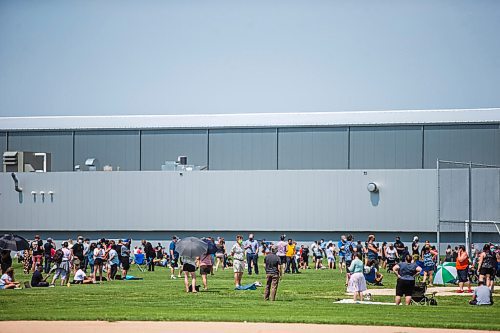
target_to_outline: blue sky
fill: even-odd
[[[500,1],[423,0],[419,1],[274,1],[205,1],[174,0],[168,1],[49,1],[0,0],[0,116],[54,115],[169,114],[282,112],[405,109],[500,107]]]

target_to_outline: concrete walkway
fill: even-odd
[[[88,321],[79,322],[75,321],[0,321],[0,332],[11,333],[57,333],[61,332],[82,333],[112,333],[135,332],[160,333],[161,332],[188,332],[219,333],[274,333],[297,332],[331,333],[331,332],[354,333],[421,333],[425,332],[434,333],[441,333],[448,332],[459,333],[482,332],[494,332],[492,331],[483,331],[440,329],[396,327],[384,326],[358,326],[336,325],[301,324],[291,324],[224,322],[225,323],[207,322],[132,322],[134,321],[120,322]]]

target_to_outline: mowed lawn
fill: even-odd
[[[276,302],[264,302],[262,287],[254,291],[233,291],[233,270],[219,271],[209,278],[209,290],[187,295],[184,291],[183,279],[171,280],[169,271],[165,268],[157,268],[155,272],[140,272],[134,266],[129,273],[145,279],[140,281],[118,281],[104,282],[100,285],[73,285],[69,287],[42,288],[0,291],[0,320],[94,320],[117,321],[122,320],[207,321],[287,322],[362,325],[389,325],[423,327],[462,328],[500,330],[500,296],[495,296],[496,305],[489,307],[474,307],[467,304],[469,296],[438,297],[438,306],[431,307],[413,306],[385,306],[350,304],[333,304],[336,300],[350,297],[345,295],[345,276],[337,270],[307,270],[298,275],[286,275],[280,283]],[[264,283],[264,273],[257,275],[244,275],[242,283],[250,283],[258,280]],[[385,288],[395,288],[395,279],[393,274],[385,274]],[[30,277],[24,275],[20,266],[16,265],[16,281],[27,281]],[[394,297],[384,296],[374,296],[375,301],[392,302]],[[201,277],[196,283],[201,285]]]

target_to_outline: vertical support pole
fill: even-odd
[[[472,162],[469,162],[468,171],[468,186],[469,184],[468,193],[469,191],[468,198],[468,202],[469,200],[468,207],[468,225],[466,229],[466,242],[467,250],[469,254],[469,256],[473,254],[471,254],[472,234]]]
[[[441,250],[440,246],[441,242],[440,237],[440,176],[439,172],[440,168],[440,162],[438,158],[436,161],[436,175],[437,195],[437,233],[436,238],[438,254],[438,262],[440,262],[440,258]]]

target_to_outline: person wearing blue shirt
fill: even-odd
[[[346,239],[345,235],[342,235],[340,241],[338,241],[339,255],[339,259],[340,273],[342,273],[345,266],[345,249]]]
[[[175,270],[178,266],[179,253],[176,250],[176,243],[178,239],[177,236],[173,236],[171,242],[169,246],[170,261],[171,271],[171,279],[175,279],[176,278],[175,274]],[[179,270],[179,278],[181,277],[180,272]]]
[[[349,234],[346,238],[346,241],[344,245],[344,249],[345,255],[344,254],[346,265],[346,287],[349,281],[349,275],[350,271],[349,268],[351,265],[353,258],[353,253],[355,250],[355,244],[354,244],[352,235]]]
[[[249,238],[244,244],[244,248],[246,252],[247,266],[248,270],[248,274],[251,275],[252,273],[252,266],[256,274],[259,274],[258,265],[258,254],[259,246],[258,242],[254,239],[254,235],[253,234],[249,234]]]

